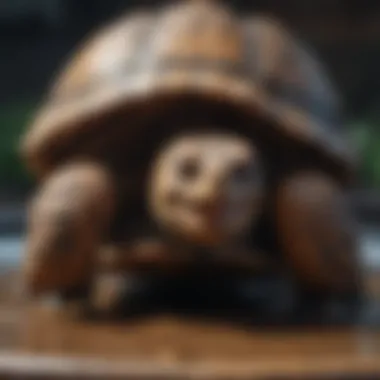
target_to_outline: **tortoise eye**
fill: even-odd
[[[252,165],[245,163],[237,163],[233,168],[231,175],[234,181],[241,182],[246,182],[251,180],[254,176],[254,170],[252,166]]]
[[[199,161],[193,158],[191,158],[184,160],[179,166],[179,173],[182,179],[191,180],[196,178],[199,175],[200,171],[200,166]]]

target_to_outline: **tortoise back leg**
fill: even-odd
[[[44,292],[58,291],[63,293],[68,292],[87,282],[91,275],[93,263],[93,257],[109,225],[114,209],[115,197],[113,180],[105,167],[95,163],[82,162],[69,164],[61,168],[48,178],[31,202],[28,217],[28,230],[24,273],[27,290],[34,295]]]
[[[355,222],[346,203],[344,194],[337,184],[329,177],[323,174],[314,172],[301,172],[284,179],[277,189],[276,200],[276,219],[279,243],[287,261],[296,278],[305,290],[325,294],[359,294],[361,286],[360,266],[355,226]]]

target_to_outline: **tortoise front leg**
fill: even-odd
[[[94,163],[72,163],[61,168],[48,178],[31,203],[28,220],[28,229],[24,270],[24,276],[27,290],[34,295],[55,291],[66,294],[88,282],[92,273],[93,257],[108,226],[114,210],[114,186],[111,178],[106,168]]]
[[[287,178],[279,185],[276,202],[276,220],[280,244],[287,260],[297,279],[303,288],[312,291],[321,292],[325,294],[350,294],[361,293],[361,279],[358,247],[354,220],[345,201],[344,193],[332,179],[323,174],[312,172],[300,172]]]
[[[94,274],[89,291],[88,306],[91,313],[96,317],[117,317],[127,312],[132,312],[131,303],[133,303],[134,297],[139,295],[152,285],[158,273],[162,275],[175,271],[186,263],[186,258],[180,259],[176,259],[177,255],[173,255],[167,244],[159,239],[152,239],[147,237],[125,242],[114,242],[100,246],[96,254],[96,258],[94,264]]]

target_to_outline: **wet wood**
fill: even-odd
[[[24,378],[55,379],[67,378],[144,379],[316,379],[380,379],[380,331],[365,326],[343,327],[276,328],[244,325],[213,319],[206,319],[162,313],[125,321],[114,322],[76,321],[68,319],[66,315],[52,306],[27,303],[18,294],[19,282],[14,272],[0,275],[0,379]],[[372,297],[378,296],[380,288],[379,276],[374,274],[371,279]]]

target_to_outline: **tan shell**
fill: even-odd
[[[179,96],[195,95],[206,102],[221,101],[226,102],[240,112],[256,119],[258,114],[268,121],[262,128],[272,128],[280,136],[296,143],[295,147],[303,147],[317,160],[321,159],[343,182],[349,178],[353,160],[342,137],[338,118],[339,110],[336,96],[317,60],[292,36],[281,26],[272,20],[260,17],[241,18],[217,2],[185,1],[174,6],[166,7],[155,13],[136,13],[123,18],[100,31],[80,48],[59,77],[46,103],[22,141],[22,151],[32,171],[41,176],[47,174],[63,160],[80,151],[84,140],[100,133],[106,137],[112,127],[106,117],[121,111],[127,121],[124,125],[126,150],[130,139],[129,134],[137,129],[139,133],[149,134],[149,129],[133,125],[134,116],[145,114],[148,105],[157,104],[160,99],[166,99],[166,104],[174,104]]]

